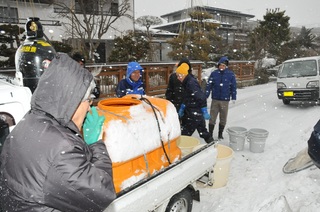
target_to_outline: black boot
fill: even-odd
[[[225,127],[226,126],[222,125],[219,124],[218,138],[219,139],[224,139],[223,136],[223,131]]]
[[[205,138],[205,142],[209,144],[209,143],[214,142],[214,140],[212,136],[208,137],[206,140]]]
[[[209,124],[208,129],[209,127],[209,132],[210,136],[213,136],[214,126],[216,125],[212,124]]]

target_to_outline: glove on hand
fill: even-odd
[[[202,114],[203,112],[203,118],[204,116],[205,120],[208,120],[212,117],[208,114],[207,109],[207,107],[203,107],[202,109],[201,107]]]
[[[83,133],[85,142],[89,145],[97,142],[99,138],[102,131],[102,128],[105,118],[104,116],[99,116],[97,112],[96,107],[92,107],[91,109],[92,113],[88,112],[83,126]]]
[[[178,114],[180,118],[184,115],[184,111],[186,106],[183,104],[182,103],[178,112]]]

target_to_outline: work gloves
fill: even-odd
[[[183,104],[182,103],[178,112],[178,114],[180,118],[184,115],[184,111],[186,106]]]
[[[105,118],[104,116],[99,116],[97,112],[96,107],[92,107],[91,109],[91,113],[89,112],[87,113],[85,121],[83,125],[83,134],[85,142],[89,145],[90,145],[97,142],[102,132],[102,128]]]
[[[204,108],[201,108],[202,113],[204,118],[207,120],[208,120],[212,117],[208,114],[207,109],[207,107],[202,107]],[[178,112],[178,114],[180,118],[184,115],[184,111],[186,106],[183,104],[182,103]]]
[[[212,117],[208,114],[207,109],[207,107],[203,107],[202,109],[201,107],[202,114],[203,112],[203,118],[204,116],[205,120],[208,120]]]

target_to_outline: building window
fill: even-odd
[[[111,4],[111,8],[110,12],[111,10],[111,15],[114,16],[118,16],[119,12],[118,9],[119,5],[118,1],[113,1]]]
[[[34,4],[40,3],[45,4],[53,4],[54,2],[54,0],[35,0],[37,1],[31,0],[17,0],[20,2],[30,2]]]
[[[85,0],[74,0],[75,5],[74,6],[74,12],[77,14],[98,15],[105,15],[118,16],[119,14],[119,4],[118,0],[109,1],[93,0],[89,1]],[[60,6],[54,6],[54,12],[57,13],[68,13],[67,9]],[[83,3],[83,8],[79,6]]]
[[[75,0],[75,12],[78,13],[82,14],[83,13],[80,7],[80,1],[83,3],[84,7],[83,9],[84,9],[86,14],[94,15],[98,15],[100,10],[99,9],[99,1],[97,0],[85,1],[83,0]]]
[[[17,24],[19,21],[18,15],[18,11],[17,8],[10,7],[6,7],[0,6],[0,22],[3,23],[11,23],[9,24],[13,23]]]

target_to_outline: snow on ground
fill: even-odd
[[[276,212],[280,211],[307,212],[314,212],[319,211],[320,205],[320,170],[314,166],[305,170],[292,174],[285,174],[281,171],[285,163],[302,149],[307,147],[307,141],[314,126],[320,117],[320,106],[313,103],[309,103],[291,102],[290,105],[285,105],[277,98],[275,81],[268,84],[254,86],[238,89],[238,93],[237,100],[235,104],[230,103],[228,119],[226,128],[235,126],[244,127],[248,130],[252,128],[261,128],[268,131],[269,135],[266,141],[266,145],[263,153],[252,153],[249,149],[249,144],[246,140],[244,150],[234,152],[234,156],[231,162],[228,182],[225,187],[214,189],[209,187],[201,188],[201,203],[194,201],[193,212],[206,212],[210,211],[221,212],[262,212],[269,211]],[[225,145],[229,145],[229,136],[227,132],[224,132],[224,140],[218,143]],[[217,138],[217,126],[214,132],[214,137]],[[208,99],[208,109],[211,104],[211,99]],[[196,132],[192,135],[199,138],[198,133]]]

